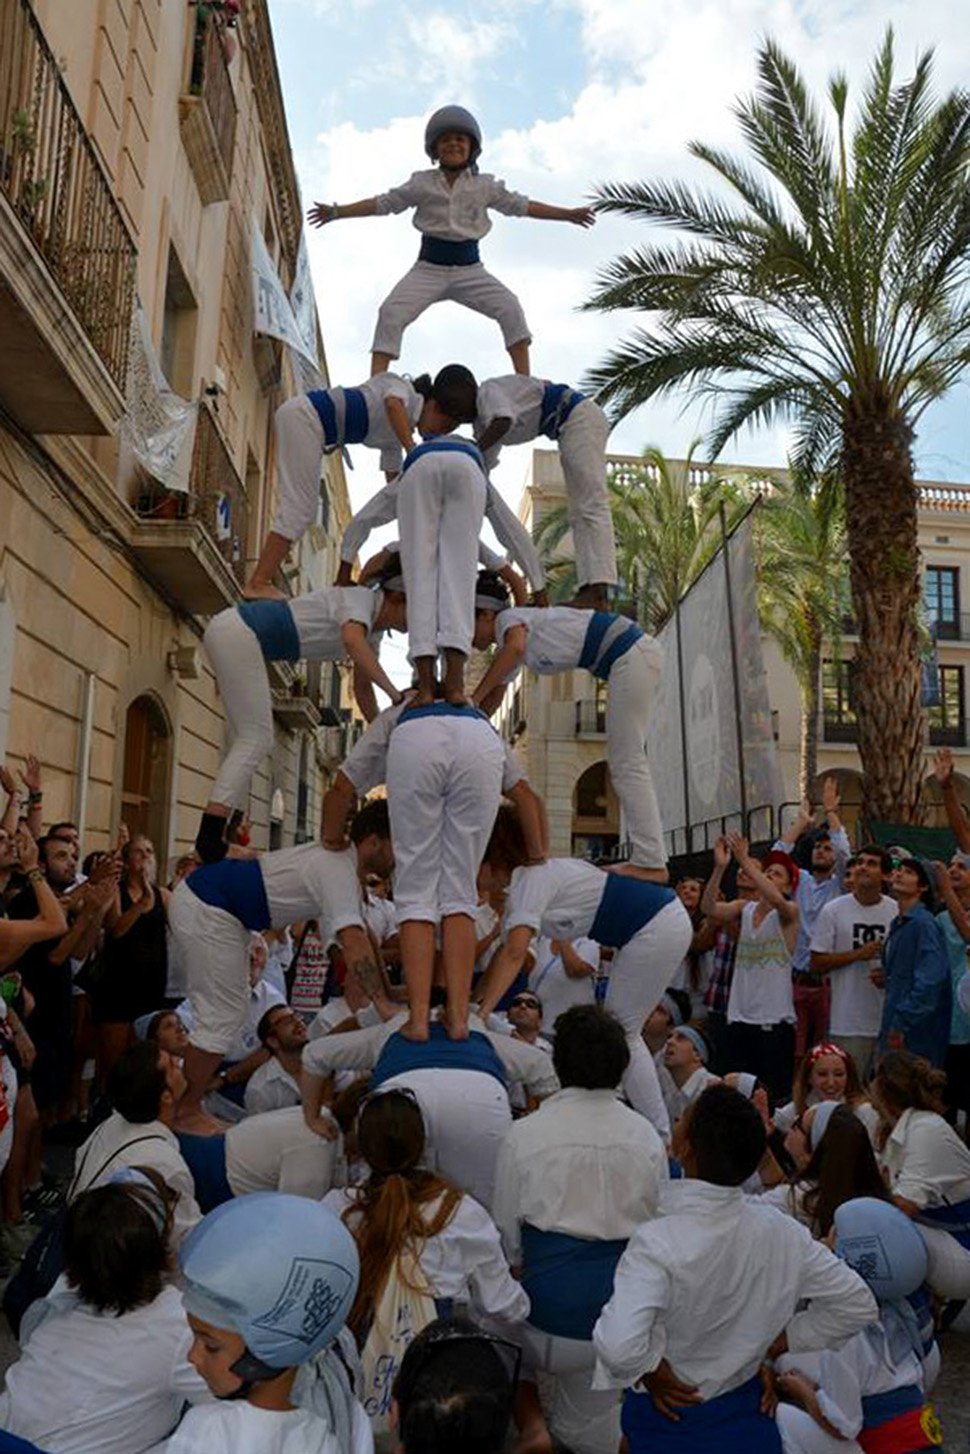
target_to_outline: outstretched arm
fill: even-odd
[[[403,699],[403,695],[386,674],[368,638],[363,623],[348,621],[342,626],[342,640],[355,669],[355,687],[357,672],[362,673],[366,680],[383,691],[395,705]],[[368,721],[372,721],[376,714],[376,710],[369,717],[362,704],[361,708]]]
[[[592,207],[586,206],[567,208],[530,200],[525,214],[531,218],[542,220],[565,221],[586,228],[592,227],[596,221],[596,215]]]
[[[356,801],[356,791],[352,781],[339,769],[333,783],[325,795],[322,806],[321,837],[324,847],[333,851],[342,851],[347,845],[347,826],[350,814]]]
[[[953,761],[952,752],[949,747],[941,747],[934,756],[934,774],[940,786],[949,825],[956,839],[958,848],[963,852],[970,852],[970,823],[959,800],[953,778]]]
[[[522,924],[509,931],[506,940],[493,957],[476,991],[481,1005],[480,1012],[483,1018],[492,1012],[504,993],[515,980],[525,961],[534,933],[531,927]]]
[[[308,210],[307,218],[311,225],[318,227],[333,221],[378,215],[377,197],[373,197],[348,204],[326,203],[316,203]]]
[[[496,692],[503,688],[519,668],[524,654],[528,632],[524,625],[516,624],[507,631],[502,646],[491,663],[484,677],[473,695],[473,703],[479,707]]]

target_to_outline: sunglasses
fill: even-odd
[[[541,1003],[536,999],[530,997],[520,996],[516,996],[510,1003],[510,1008],[521,1007],[525,1007],[533,1009],[541,1009]]]

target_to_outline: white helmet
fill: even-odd
[[[435,160],[437,144],[442,135],[448,132],[459,132],[468,136],[472,143],[469,166],[474,166],[481,152],[482,146],[482,135],[478,122],[468,110],[458,105],[449,105],[436,110],[427,122],[425,133],[425,150],[431,160]]]
[[[268,1191],[236,1198],[211,1211],[184,1239],[178,1256],[184,1283],[183,1302],[187,1312],[214,1326],[239,1333],[245,1341],[247,1352],[232,1368],[247,1383],[273,1378],[283,1369],[307,1362],[337,1338],[354,1301],[360,1271],[356,1243],[338,1216],[312,1199]]]

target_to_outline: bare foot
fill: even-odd
[[[403,709],[401,716],[414,709],[420,707],[433,706],[435,701],[433,694],[417,691],[409,699]]]
[[[400,1028],[398,1032],[407,1040],[417,1043],[423,1043],[428,1041],[430,1036],[430,1030],[427,1022],[414,1024],[409,1018]]]
[[[610,866],[607,871],[616,874],[665,885],[669,882],[669,873],[666,867],[650,868],[644,866],[627,863]]]
[[[284,601],[288,599],[286,593],[269,583],[253,579],[244,588],[242,592],[243,598],[247,600],[255,600],[264,599]]]
[[[448,1038],[454,1041],[460,1041],[469,1039],[469,1024],[467,1014],[460,1016],[451,1014],[446,1010],[442,1018]]]
[[[578,609],[609,611],[609,604],[606,587],[598,584],[594,584],[581,587],[574,598],[565,604],[573,608]]]
[[[447,704],[458,707],[466,707],[471,705],[469,699],[462,690],[449,691],[445,690],[444,698]]]
[[[228,1129],[226,1124],[209,1115],[200,1109],[199,1111],[180,1114],[176,1117],[175,1129],[187,1134],[207,1136],[221,1134]]]
[[[515,1454],[552,1454],[553,1446],[552,1436],[545,1422],[526,1425],[520,1430],[514,1445]]]

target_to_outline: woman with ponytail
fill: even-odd
[[[943,1297],[958,1299],[970,1298],[970,1150],[944,1118],[942,1094],[947,1077],[925,1058],[896,1050],[883,1056],[869,1092],[882,1120],[878,1141],[882,1164],[894,1202],[919,1224],[929,1253],[928,1285]]]
[[[422,1165],[425,1141],[424,1123],[416,1100],[404,1090],[391,1090],[374,1096],[363,1105],[357,1131],[358,1153],[371,1171],[363,1185],[330,1192],[323,1202],[341,1216],[357,1242],[361,1269],[360,1281],[348,1321],[362,1355],[367,1386],[362,1399],[378,1436],[386,1431],[393,1375],[410,1339],[434,1318],[467,1309],[472,1317],[510,1327],[523,1323],[529,1312],[529,1298],[510,1273],[494,1223],[479,1203]],[[396,1336],[401,1326],[410,1329],[405,1337]]]

